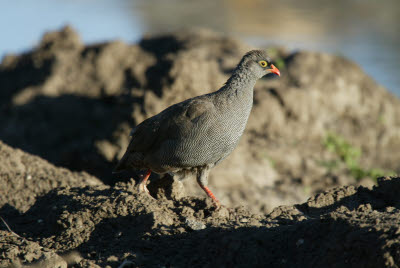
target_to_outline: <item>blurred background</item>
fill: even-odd
[[[116,39],[131,43],[140,39],[143,34],[171,31],[193,27],[208,28],[237,37],[254,46],[281,45],[294,50],[301,49],[322,51],[345,56],[357,62],[366,72],[396,95],[400,97],[400,1],[396,0],[340,0],[336,1],[310,0],[303,1],[293,0],[270,1],[266,0],[207,0],[203,1],[185,0],[120,0],[116,1],[96,0],[40,0],[32,1],[17,0],[1,2],[0,30],[1,34],[0,57],[10,53],[19,53],[29,49],[39,41],[44,32],[58,29],[67,24],[77,29],[85,43],[93,43]]]

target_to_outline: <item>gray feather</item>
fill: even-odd
[[[203,167],[209,168],[215,165],[229,155],[237,145],[244,131],[253,103],[253,89],[256,81],[268,72],[258,65],[258,60],[270,60],[264,51],[251,51],[244,56],[227,82],[221,89],[212,93],[189,99],[171,106],[160,113],[144,121],[135,127],[131,133],[131,140],[126,152],[117,167],[118,169],[141,168],[148,168],[157,173],[180,172],[191,169],[196,170]]]

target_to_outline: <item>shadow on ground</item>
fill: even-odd
[[[400,241],[397,224],[400,217],[400,200],[393,192],[400,189],[400,178],[381,178],[378,186],[371,190],[365,188],[343,187],[314,196],[306,203],[294,206],[278,207],[270,214],[262,216],[252,214],[240,209],[216,211],[205,199],[187,198],[179,200],[170,200],[163,198],[153,200],[144,194],[138,194],[133,184],[120,183],[114,188],[103,186],[63,189],[56,189],[41,197],[26,213],[16,216],[14,211],[6,205],[0,211],[15,232],[47,248],[56,250],[61,255],[70,251],[76,251],[88,262],[117,267],[125,259],[131,261],[140,267],[157,267],[161,266],[186,267],[246,267],[250,266],[293,267],[390,267],[390,263],[400,261],[399,249]]]

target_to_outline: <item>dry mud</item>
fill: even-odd
[[[344,186],[317,195],[300,205],[276,207],[270,214],[262,215],[253,214],[242,207],[231,209],[223,208],[216,211],[207,199],[188,197],[168,199],[164,192],[180,191],[180,186],[172,182],[173,187],[160,188],[157,200],[136,191],[133,183],[119,183],[113,187],[103,185],[97,186],[57,188],[40,197],[32,207],[24,213],[18,213],[10,207],[3,208],[0,212],[17,235],[5,230],[1,231],[1,237],[2,267],[12,264],[18,267],[25,263],[34,263],[39,267],[95,267],[119,267],[124,261],[127,267],[353,267],[397,267],[400,262],[400,201],[398,194],[400,187],[400,178],[381,178],[372,190],[364,187]]]
[[[155,199],[137,193],[134,178],[138,178],[138,173],[111,174],[111,170],[126,148],[131,127],[175,102],[217,89],[223,84],[242,55],[251,48],[237,40],[207,31],[191,31],[145,37],[136,45],[114,42],[84,46],[73,29],[67,27],[59,31],[46,34],[38,46],[22,55],[7,55],[0,65],[0,214],[13,232],[0,222],[0,267],[19,267],[27,265],[42,267],[121,267],[154,267],[400,267],[399,223],[400,210],[400,178],[381,177],[375,187],[369,178],[356,181],[344,164],[333,168],[323,163],[341,160],[322,143],[328,133],[335,133],[362,150],[360,165],[366,168],[375,167],[400,172],[400,101],[366,75],[359,66],[341,57],[306,51],[290,53],[280,48],[271,49],[272,57],[283,62],[280,78],[267,77],[258,82],[255,89],[255,102],[244,136],[235,152],[211,172],[210,187],[226,207],[216,212],[192,178],[180,182],[169,176],[162,178],[152,177],[149,188]]]

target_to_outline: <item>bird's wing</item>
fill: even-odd
[[[191,131],[194,125],[199,123],[206,112],[211,114],[215,108],[213,102],[206,98],[193,98],[171,106],[158,114],[147,119],[134,128],[131,133],[132,138],[128,147],[127,152],[146,152],[156,150],[158,146],[167,140],[172,139],[185,137],[189,131]]]

